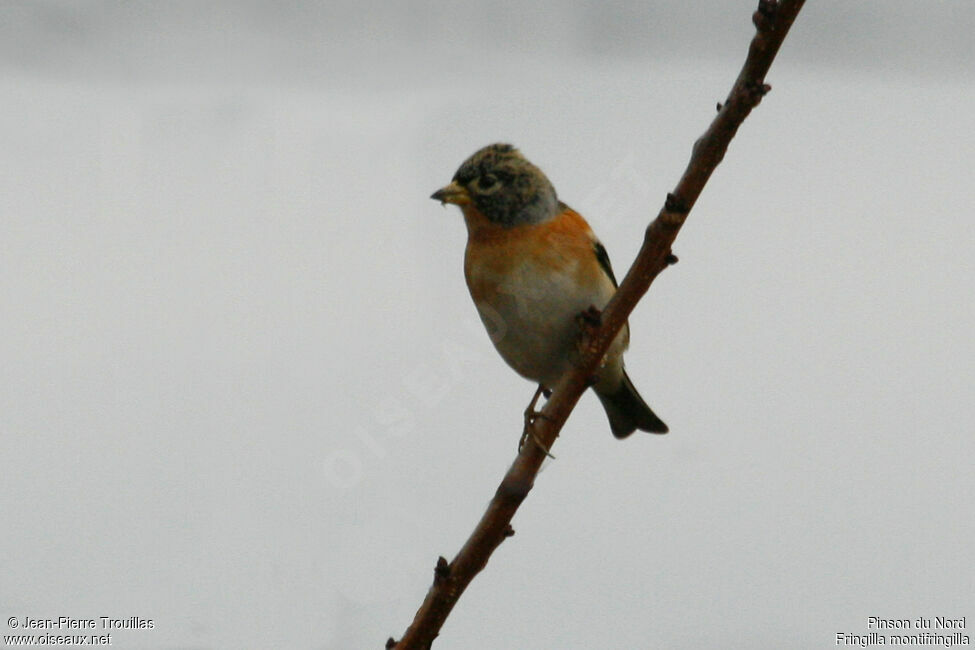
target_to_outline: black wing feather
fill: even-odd
[[[602,243],[597,240],[594,243],[594,251],[600,265],[612,281],[613,286],[618,288],[618,284],[612,269],[608,253]]]

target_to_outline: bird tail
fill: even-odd
[[[647,432],[661,434],[667,433],[669,429],[665,423],[657,416],[653,412],[640,396],[624,370],[622,374],[622,380],[614,392],[596,392],[608,416],[613,434],[616,438],[625,438],[638,429]]]

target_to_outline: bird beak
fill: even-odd
[[[432,194],[430,198],[439,201],[443,204],[451,203],[461,206],[469,204],[471,200],[470,196],[467,190],[455,181],[452,181],[450,184],[438,190]]]

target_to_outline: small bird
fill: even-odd
[[[480,316],[498,352],[517,373],[539,384],[539,390],[548,392],[571,365],[578,338],[580,315],[604,308],[618,287],[606,251],[582,216],[559,200],[547,176],[511,145],[497,143],[482,148],[462,163],[449,184],[433,193],[431,199],[460,206],[468,232],[464,266],[466,282]],[[665,434],[669,429],[642,400],[624,369],[622,355],[629,342],[628,324],[611,344],[592,386],[607,413],[613,435],[622,439],[637,430]]]

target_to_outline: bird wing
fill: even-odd
[[[599,240],[594,240],[593,248],[597,259],[600,265],[612,282],[614,288],[619,287],[611,266],[611,264],[607,250]]]

